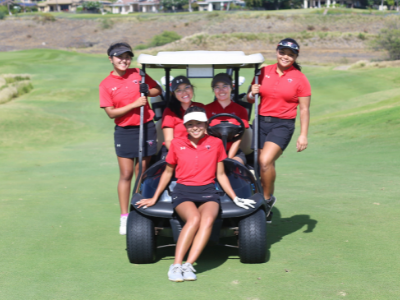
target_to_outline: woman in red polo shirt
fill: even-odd
[[[171,97],[163,114],[162,121],[162,127],[164,136],[165,144],[161,149],[163,158],[165,158],[170,147],[171,142],[174,138],[187,136],[187,132],[183,122],[183,115],[188,108],[193,106],[204,107],[202,103],[193,102],[194,93],[193,86],[188,78],[184,76],[176,76],[171,83]]]
[[[206,245],[211,234],[212,228],[219,211],[219,198],[215,188],[215,177],[228,196],[240,207],[247,209],[256,203],[252,200],[237,198],[224,171],[224,165],[222,161],[227,157],[221,140],[206,134],[207,124],[207,119],[204,108],[194,106],[187,109],[183,122],[187,130],[188,135],[176,138],[172,140],[168,154],[166,158],[167,166],[161,177],[153,198],[137,201],[138,208],[146,208],[155,204],[171,179],[175,170],[177,182],[171,195],[173,206],[176,212],[185,223],[180,234],[176,247],[174,264],[170,266],[168,274],[169,280],[173,281],[196,280],[195,270],[192,265],[197,259]],[[190,251],[186,263],[182,265],[183,259],[190,247]]]
[[[107,52],[110,61],[113,66],[113,71],[101,82],[99,87],[100,101],[100,107],[104,109],[107,114],[110,118],[115,120],[115,131],[114,136],[115,146],[120,172],[120,176],[118,184],[118,194],[121,211],[120,224],[120,235],[126,235],[126,224],[128,213],[128,208],[131,186],[131,182],[133,175],[138,173],[139,167],[138,157],[139,155],[138,147],[140,118],[140,107],[144,105],[144,129],[143,160],[142,164],[144,173],[152,155],[156,154],[157,146],[156,130],[153,121],[152,121],[154,114],[149,105],[146,96],[141,96],[141,92],[152,97],[159,95],[161,93],[161,89],[155,81],[146,75],[145,80],[145,84],[141,84],[141,77],[138,68],[129,68],[133,55],[130,45],[126,43],[117,43],[110,46]]]
[[[248,115],[247,110],[243,107],[236,103],[231,100],[231,94],[233,86],[232,83],[232,78],[228,74],[224,73],[220,73],[215,75],[212,81],[211,86],[214,92],[216,99],[215,101],[205,106],[207,117],[210,118],[214,115],[223,113],[227,113],[235,115],[239,117],[243,121],[245,128],[249,128],[248,119]],[[238,161],[242,164],[246,163],[245,155],[239,148],[242,139],[234,142],[227,143],[227,149],[228,157]],[[228,121],[236,125],[240,125],[235,119],[227,117],[219,117],[221,118],[214,119],[210,125],[211,126],[218,124],[222,121]]]
[[[259,131],[258,141],[259,157],[261,181],[262,181],[265,199],[268,199],[273,202],[277,199],[273,196],[275,177],[276,179],[275,162],[280,156],[288,145],[295,129],[295,120],[297,113],[297,105],[300,109],[300,120],[301,126],[300,135],[297,141],[297,151],[300,152],[306,149],[308,144],[307,138],[309,123],[309,111],[311,96],[311,88],[308,80],[305,75],[301,72],[301,68],[296,61],[299,55],[300,47],[294,39],[286,38],[279,42],[276,51],[277,63],[269,66],[263,67],[259,79],[259,84],[254,84],[254,79],[248,98],[248,102],[254,102],[254,94],[259,94],[261,98],[259,109]]]

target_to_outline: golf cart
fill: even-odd
[[[221,203],[220,212],[213,226],[210,242],[224,246],[238,248],[241,263],[265,263],[266,251],[266,224],[272,208],[264,199],[258,174],[257,159],[254,159],[254,166],[245,166],[232,159],[226,158],[224,162],[225,171],[237,197],[251,199],[256,202],[254,208],[246,209],[237,206],[225,193],[216,180],[215,187],[220,196]],[[172,237],[176,244],[184,223],[174,211],[172,207],[171,194],[176,184],[176,177],[172,179],[154,206],[145,209],[135,207],[138,200],[149,198],[153,196],[166,165],[165,160],[160,160],[151,165],[142,176],[141,163],[139,163],[139,172],[135,183],[134,192],[139,187],[138,193],[133,193],[127,225],[127,253],[130,262],[138,264],[151,263],[155,261],[157,248],[171,245],[157,245],[156,240],[158,236]],[[147,68],[160,68],[165,70],[165,91],[162,98],[152,99],[152,105],[156,115],[158,134],[158,143],[162,144],[163,138],[161,127],[161,120],[162,111],[169,99],[170,91],[170,69],[184,69],[188,78],[206,78],[210,80],[214,75],[214,70],[223,69],[234,73],[234,82],[239,83],[239,69],[244,68],[254,68],[258,83],[258,66],[265,60],[261,54],[246,55],[240,51],[182,51],[180,52],[159,52],[156,56],[141,54],[137,60],[142,66],[142,83]],[[246,130],[241,119],[231,114],[219,114],[210,118],[209,122],[219,117],[226,116],[237,119],[240,125],[236,125],[223,121],[219,124],[208,128],[208,134],[221,138],[224,144],[239,139],[245,134],[247,138],[243,137],[241,147],[247,155],[250,148],[251,130]],[[251,112],[252,104],[240,100],[245,94],[239,97],[239,84],[234,84],[233,100]],[[139,150],[139,162],[142,158],[143,119],[141,115]],[[237,237],[237,245],[223,245],[220,240],[227,237]],[[254,111],[255,115],[254,123],[255,137],[257,137],[258,108],[256,99]],[[257,158],[257,148],[254,152],[254,157]]]

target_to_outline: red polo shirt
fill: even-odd
[[[189,186],[198,186],[210,184],[215,182],[217,164],[222,161],[227,157],[221,140],[217,138],[207,135],[198,142],[197,148],[195,148],[187,137],[176,138],[172,140],[168,154],[166,158],[166,162],[172,165],[176,165],[175,174],[177,178],[177,183],[183,184]]]
[[[261,68],[261,75],[259,76],[260,92],[261,100],[259,108],[259,114],[263,116],[267,116],[285,119],[292,119],[296,118],[297,112],[297,107],[299,103],[298,98],[311,96],[311,89],[309,81],[303,73],[292,66],[281,76],[276,72],[277,64],[274,64]],[[255,84],[254,78],[252,84]]]
[[[138,68],[128,69],[122,77],[120,76],[112,75],[113,71],[101,82],[99,87],[100,103],[100,108],[109,107],[120,108],[132,103],[138,99],[141,95],[139,90],[141,81],[141,77]],[[122,127],[129,126],[136,126],[140,125],[140,106],[130,111],[124,115],[115,119],[115,124]],[[151,109],[148,103],[144,107],[144,124],[150,121],[154,118],[154,113]],[[149,90],[158,86],[158,85],[152,78],[146,75],[145,79],[145,83],[149,85]]]
[[[187,132],[186,128],[183,123],[183,119],[180,118],[173,112],[167,107],[164,111],[162,118],[162,128],[173,128],[174,130],[174,138],[181,137],[187,137]],[[204,104],[200,103],[192,102],[191,106],[203,107],[204,109]],[[181,106],[180,108],[181,113],[182,117],[185,113],[185,111]]]
[[[239,117],[243,121],[245,128],[249,128],[248,119],[248,114],[246,109],[240,105],[232,101],[229,105],[224,108],[221,105],[218,101],[215,101],[205,106],[207,117],[210,118],[216,114],[227,113],[235,115]],[[227,117],[222,117],[215,119],[211,122],[210,127],[218,124],[222,121],[227,121],[231,123],[236,125],[240,125],[236,119]],[[230,141],[227,145],[227,150],[229,150],[232,144]]]

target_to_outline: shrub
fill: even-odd
[[[114,25],[114,24],[113,20],[105,18],[103,18],[100,23],[100,25],[101,29],[105,30],[106,29],[111,29]]]
[[[5,18],[5,14],[1,11],[0,12],[0,20],[1,20]]]
[[[133,48],[136,50],[143,50],[148,48],[150,47],[146,44],[141,44],[137,45]]]
[[[33,19],[39,23],[43,23],[52,22],[56,21],[55,17],[52,14],[48,13],[41,13],[43,14],[36,15]]]
[[[165,31],[159,35],[154,35],[149,45],[151,47],[161,46],[175,41],[181,39],[181,36],[175,32],[173,31]]]
[[[146,48],[161,46],[175,41],[181,39],[180,35],[173,31],[165,31],[159,35],[157,35],[153,36],[152,40],[147,44],[140,44],[134,47],[135,50],[139,50],[148,49]]]
[[[376,50],[384,50],[388,52],[389,58],[391,60],[400,60],[400,21],[398,18],[394,18],[387,21],[385,28],[381,30],[378,36],[371,43],[372,48]]]

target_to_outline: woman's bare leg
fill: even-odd
[[[242,159],[236,156],[232,158],[234,159],[232,160],[235,160],[242,164],[243,166],[244,164],[244,163]]]
[[[203,204],[198,208],[200,215],[200,224],[197,232],[195,235],[188,257],[187,262],[193,264],[198,258],[207,244],[211,234],[214,222],[218,214],[219,210],[219,204],[215,202],[211,201]]]
[[[183,259],[188,250],[192,243],[195,235],[199,228],[200,222],[200,213],[198,209],[194,203],[189,201],[187,201],[180,204],[176,207],[176,211],[180,217],[185,223],[180,233],[176,247],[174,264],[182,264]]]
[[[118,194],[121,212],[122,215],[128,213],[128,209],[129,199],[131,187],[131,182],[133,174],[133,170],[134,160],[129,158],[117,157],[120,171],[120,176],[118,184]]]
[[[148,157],[143,157],[142,162],[142,176],[144,172],[145,172],[149,165],[150,164],[151,156],[146,156]],[[139,159],[137,158],[135,158],[135,171],[134,175],[138,174],[139,172]],[[137,192],[139,188],[139,186],[138,184],[137,191],[134,192]],[[135,179],[136,181],[136,176]]]
[[[272,142],[265,142],[263,149],[259,149],[259,153],[260,173],[263,189],[265,199],[270,199],[270,198],[274,191],[274,184],[276,176],[275,161],[279,158],[282,153],[282,149],[276,144]]]

